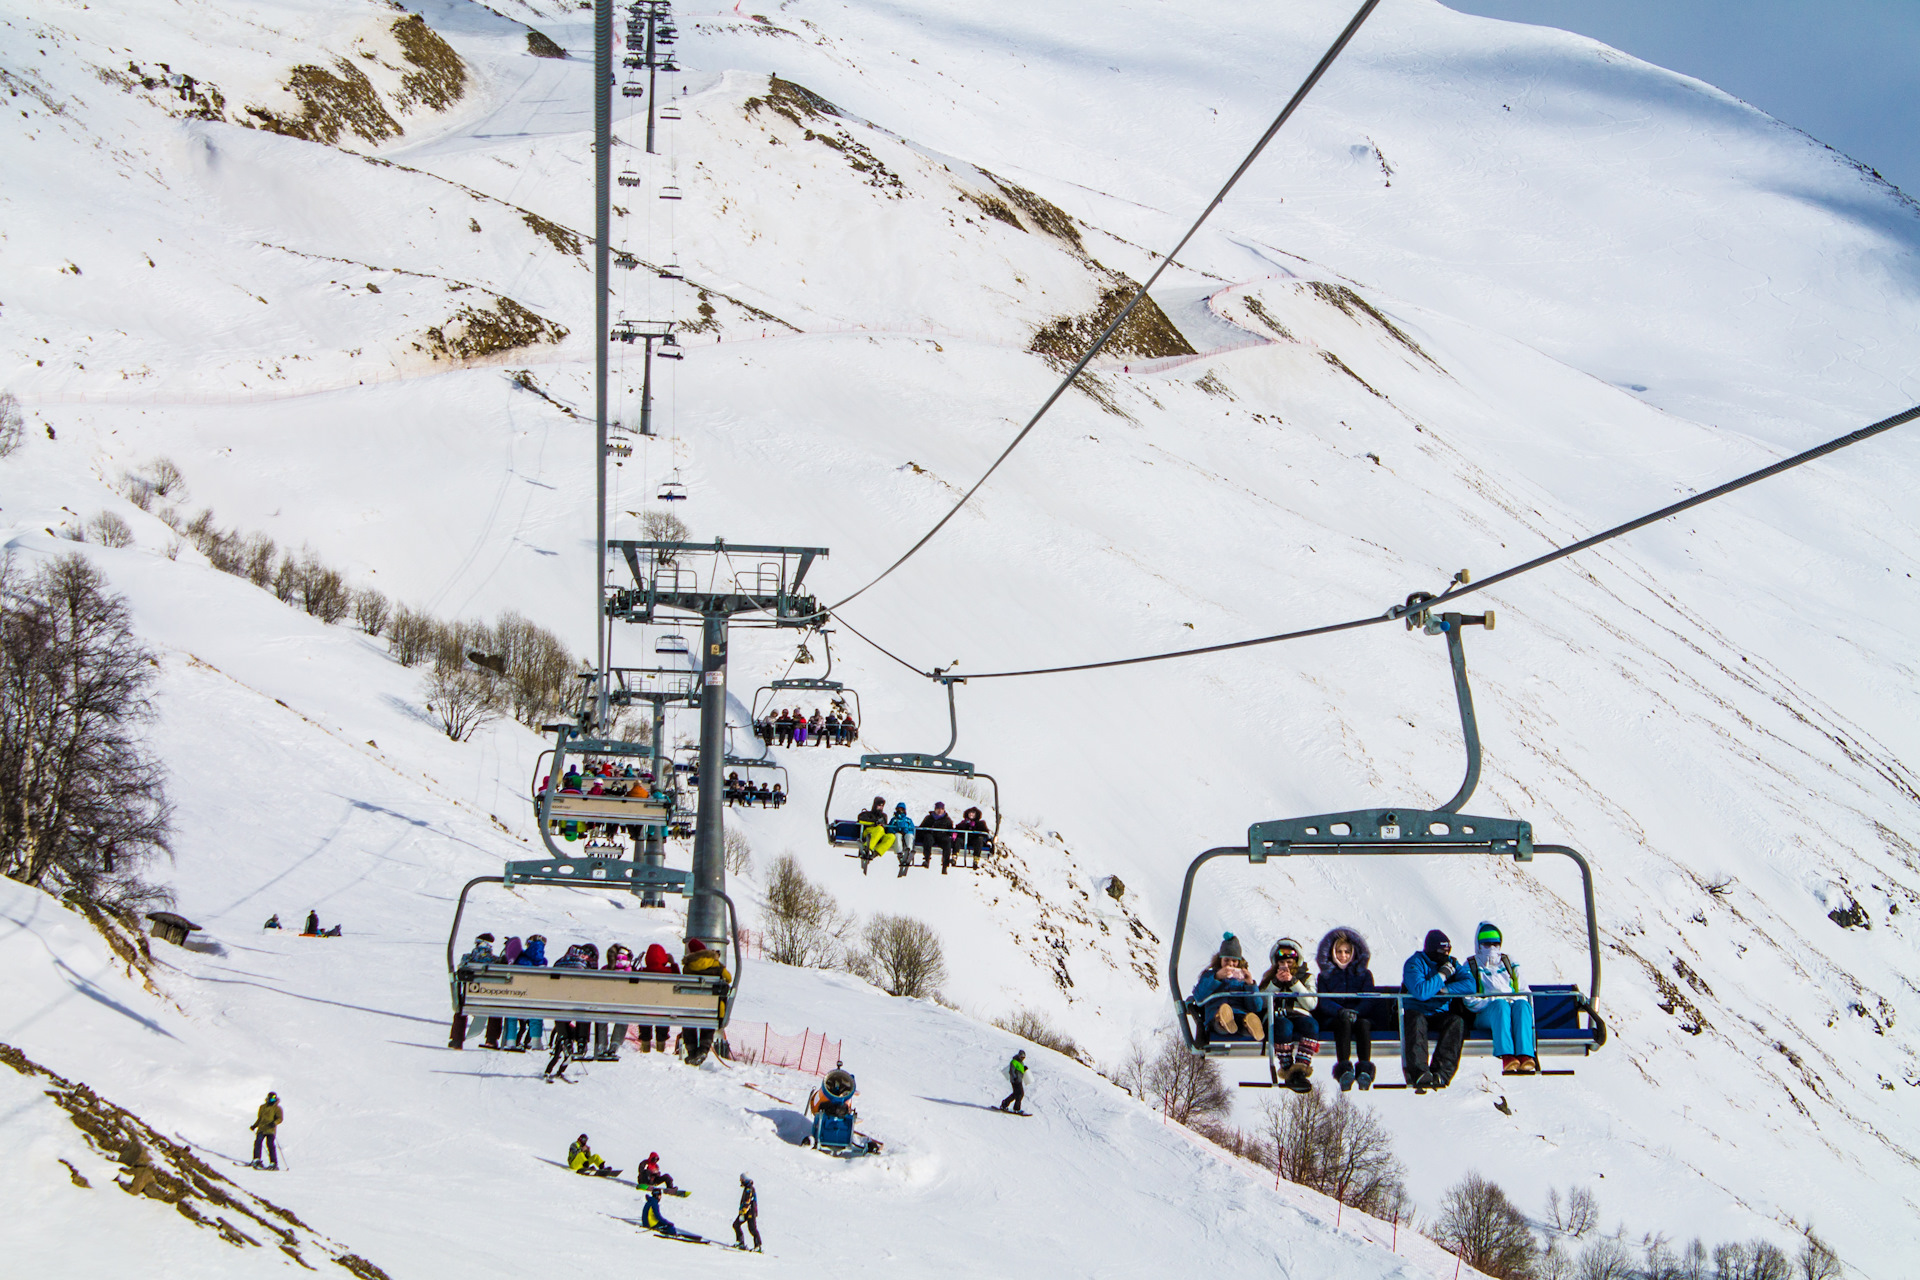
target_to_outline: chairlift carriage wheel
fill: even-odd
[[[992,775],[977,770],[972,762],[956,759],[949,754],[957,741],[957,714],[955,710],[953,685],[964,682],[964,677],[935,676],[947,689],[952,735],[945,749],[932,755],[911,752],[863,754],[857,763],[842,764],[833,772],[822,814],[830,847],[860,846],[865,836],[857,820],[833,817],[835,798],[843,773],[854,768],[863,780],[869,773],[893,773],[927,775],[985,781],[991,789],[991,823],[987,832],[968,832],[962,840],[956,832],[952,854],[953,865],[978,870],[981,854],[994,855],[1000,851],[998,836],[1002,818],[997,781]],[[874,857],[862,850],[845,855],[862,859]]]
[[[1211,848],[1194,859],[1186,872],[1168,963],[1168,977],[1181,1035],[1190,1053],[1211,1057],[1267,1059],[1270,1082],[1243,1082],[1241,1087],[1273,1087],[1282,1083],[1273,1034],[1275,993],[1260,993],[1263,1038],[1217,1039],[1208,1026],[1209,1010],[1191,1008],[1186,998],[1193,975],[1181,971],[1181,957],[1196,876],[1203,865],[1216,858],[1244,858],[1255,867],[1286,857],[1489,856],[1531,865],[1538,852],[1567,856],[1579,869],[1583,890],[1591,985],[1585,993],[1575,984],[1529,984],[1527,997],[1533,1006],[1537,1056],[1585,1056],[1606,1045],[1608,1028],[1595,1007],[1601,986],[1601,957],[1592,872],[1584,856],[1572,847],[1534,843],[1532,825],[1524,820],[1475,816],[1459,812],[1477,786],[1482,758],[1460,631],[1464,625],[1493,626],[1492,615],[1435,614],[1430,606],[1441,598],[1422,594],[1408,599],[1407,625],[1447,637],[1467,752],[1466,778],[1455,796],[1436,811],[1413,807],[1379,808],[1258,822],[1249,826],[1246,845]],[[1373,1029],[1372,1058],[1400,1057],[1400,1010],[1406,998],[1397,986],[1385,985],[1374,994],[1351,997],[1394,1003],[1394,1026]],[[1492,1052],[1488,1039],[1468,1033],[1460,1053]],[[1376,1084],[1373,1088],[1402,1088],[1406,1085]],[[1543,1074],[1572,1075],[1567,1069]]]

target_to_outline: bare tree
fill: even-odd
[[[1574,1280],[1636,1280],[1637,1269],[1631,1252],[1622,1239],[1616,1235],[1599,1237],[1590,1242],[1577,1258],[1573,1271]]]
[[[1393,1216],[1409,1208],[1402,1166],[1393,1153],[1389,1133],[1373,1111],[1355,1105],[1345,1094],[1336,1095],[1329,1106],[1317,1090],[1270,1101],[1263,1110],[1262,1134],[1273,1145],[1279,1175],[1380,1217]]]
[[[165,797],[163,771],[136,736],[136,727],[153,716],[147,696],[156,672],[153,655],[135,639],[125,601],[106,592],[104,579],[81,555],[68,555],[44,566],[30,578],[19,574],[10,556],[0,563],[0,869],[12,878],[121,911],[166,896],[140,879],[140,870],[155,856],[170,853],[170,808]]]
[[[499,718],[499,708],[492,677],[476,671],[436,667],[427,683],[427,707],[439,720],[443,730],[452,741],[467,742],[477,730]]]
[[[1216,1064],[1210,1059],[1191,1053],[1177,1034],[1169,1031],[1147,1069],[1148,1099],[1169,1118],[1185,1125],[1199,1119],[1223,1115],[1230,1111],[1232,1099]]]
[[[947,975],[941,943],[936,932],[924,922],[902,915],[876,913],[868,922],[862,934],[863,947],[848,961],[851,970],[894,996],[925,998],[933,996]]]
[[[123,548],[131,545],[133,541],[133,531],[127,522],[115,512],[101,511],[87,525],[89,540],[106,547]]]
[[[830,967],[840,959],[845,937],[852,925],[852,918],[843,912],[830,892],[808,880],[798,859],[786,852],[773,864],[768,879],[766,911],[762,931],[762,944],[766,958],[777,963],[816,968]]]
[[[273,539],[263,533],[255,533],[246,539],[243,550],[243,575],[256,587],[267,589],[272,585],[277,548]]]
[[[269,588],[278,600],[287,604],[293,603],[298,593],[300,582],[299,564],[291,555],[281,557],[269,584]]]
[[[310,551],[305,551],[297,568],[297,602],[306,613],[327,624],[337,624],[351,608],[352,593],[338,571],[320,562]],[[244,554],[237,545],[233,559],[236,567],[229,572],[241,572],[244,566]]]
[[[1599,1209],[1596,1196],[1590,1189],[1583,1187],[1570,1187],[1564,1203],[1558,1190],[1550,1187],[1546,1203],[1546,1221],[1554,1230],[1578,1238],[1597,1228],[1599,1220]]]
[[[1794,1269],[1786,1254],[1773,1244],[1762,1239],[1744,1243],[1733,1242],[1715,1247],[1713,1251],[1714,1280],[1792,1280]]]
[[[375,589],[367,588],[355,592],[353,599],[354,622],[369,636],[378,637],[385,628],[391,615],[391,607],[384,594]]]
[[[1465,1263],[1498,1280],[1531,1280],[1537,1250],[1526,1220],[1498,1185],[1471,1171],[1444,1195],[1440,1214],[1429,1231],[1433,1238],[1455,1253]]]
[[[1083,1062],[1088,1060],[1076,1042],[1064,1031],[1055,1025],[1044,1013],[1022,1006],[1013,1013],[992,1019],[993,1025],[1036,1044]]]
[[[668,542],[683,542],[689,540],[689,528],[677,515],[662,509],[652,509],[641,514],[641,528],[645,541]],[[670,551],[658,550],[653,553],[657,563],[665,565],[673,562],[675,554]]]
[[[1844,1274],[1844,1268],[1836,1252],[1810,1228],[1806,1232],[1802,1248],[1796,1260],[1798,1280],[1838,1280]]]
[[[24,420],[17,396],[9,391],[0,391],[0,457],[8,456],[17,448],[23,434]]]
[[[145,476],[157,496],[183,503],[189,496],[183,475],[177,465],[170,459],[162,457],[153,460],[145,467]]]
[[[402,605],[395,608],[388,629],[388,639],[393,657],[403,666],[412,667],[430,655],[434,646],[436,624],[430,616]]]
[[[724,833],[724,852],[726,868],[730,875],[743,876],[749,873],[753,864],[752,847],[744,833],[735,827],[727,827]]]

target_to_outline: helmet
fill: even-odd
[[[586,1133],[582,1133],[577,1140],[584,1143],[588,1141],[588,1136]]]
[[[753,1182],[750,1176],[742,1172],[739,1179],[741,1185],[749,1187],[753,1186]]]
[[[277,1092],[269,1091],[265,1098],[268,1103],[278,1102]]]

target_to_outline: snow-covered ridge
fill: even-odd
[[[390,28],[399,11],[320,0],[299,6],[161,10],[10,12],[23,126],[0,137],[0,236],[0,378],[30,409],[28,442],[0,465],[0,521],[23,557],[107,507],[135,528],[134,548],[91,551],[166,656],[158,746],[176,773],[181,903],[231,950],[166,975],[181,1046],[43,1030],[77,1003],[31,950],[16,965],[47,980],[0,1039],[203,1143],[224,1142],[266,1086],[333,1130],[293,1208],[397,1276],[487,1254],[483,1218],[410,1242],[409,1156],[428,1151],[480,1211],[579,1128],[584,1097],[526,1107],[527,1083],[436,1049],[447,889],[522,848],[534,738],[508,727],[456,748],[417,718],[418,681],[352,630],[322,627],[203,565],[115,492],[122,470],[165,453],[222,522],[313,547],[360,582],[450,617],[519,608],[586,647],[591,445],[580,422],[512,381],[520,367],[562,405],[589,405],[590,272],[567,238],[590,224],[585,14],[558,6],[428,4],[421,13],[469,69],[465,95],[375,146],[344,131],[335,147],[189,115],[167,92],[104,83],[91,68],[166,62],[276,111],[268,90]],[[1159,301],[1200,357],[1107,361],[938,541],[848,616],[898,653],[977,670],[1144,652],[1375,611],[1464,567],[1497,568],[1915,399],[1916,224],[1911,211],[1814,144],[1708,89],[1573,38],[1472,20],[1414,0],[1388,5],[1171,278]],[[1443,1097],[1380,1099],[1426,1206],[1470,1163],[1537,1209],[1548,1184],[1596,1187],[1610,1223],[1722,1239],[1815,1224],[1864,1275],[1896,1276],[1916,1237],[1915,909],[1911,446],[1898,435],[1493,593],[1499,629],[1470,643],[1489,761],[1475,810],[1520,815],[1596,859],[1614,1042],[1570,1079],[1519,1088],[1473,1073]],[[1228,5],[1170,23],[1162,6],[842,5],[803,0],[761,15],[683,4],[684,117],[633,193],[620,243],[646,265],[677,259],[688,285],[626,273],[618,306],[693,326],[664,410],[681,439],[641,445],[615,478],[620,530],[677,463],[697,535],[831,545],[821,589],[859,584],[938,517],[1054,382],[1033,335],[1098,307],[1110,271],[1139,280],[1345,15],[1334,4]],[[963,688],[960,751],[1001,779],[1014,856],[979,879],[863,877],[818,837],[829,753],[793,753],[795,805],[739,818],[762,863],[790,847],[850,906],[929,918],[948,942],[952,1000],[980,1016],[1042,1006],[1106,1063],[1167,1017],[1163,949],[1186,860],[1264,817],[1436,799],[1455,785],[1459,745],[1438,642],[1379,629],[1363,637],[1110,675]],[[999,1034],[826,979],[759,969],[744,1016],[843,1034],[899,1166],[830,1175],[777,1143],[781,1125],[701,1075],[680,1118],[646,1117],[618,1141],[725,1147],[703,1176],[721,1188],[743,1163],[787,1159],[784,1266],[902,1234],[851,1201],[946,1217],[902,1258],[925,1269],[1047,1238],[1069,1271],[1132,1266],[1140,1237],[1262,1261],[1297,1238],[1199,1173],[1108,1197],[1112,1173],[1164,1148],[1099,1144],[1110,1101],[1074,1092],[1085,1146],[939,1122],[996,1068]],[[1212,882],[1192,925],[1260,940],[1356,921],[1392,962],[1429,927],[1495,918],[1542,979],[1585,974],[1569,888],[1545,869],[1280,870]],[[836,671],[861,686],[872,749],[923,749],[945,740],[939,697],[840,635]],[[568,336],[466,360],[425,335],[504,297]],[[1021,1231],[975,1232],[1018,1198],[990,1170],[1009,1158],[1048,1181],[1090,1168],[1069,1234],[1054,1200]],[[320,903],[350,934],[319,960],[259,942],[260,919]],[[338,1089],[371,1055],[421,1129]],[[735,644],[737,701],[791,653],[753,635]],[[571,904],[547,929],[662,929],[601,904]],[[763,107],[779,76],[838,110],[825,119]],[[1082,251],[1016,206],[1002,182],[1068,215]],[[596,1074],[616,1108],[655,1061]],[[521,17],[577,55],[533,58]],[[116,999],[157,1023],[151,996]]]

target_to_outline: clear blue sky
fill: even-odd
[[[1456,11],[1565,29],[1595,38],[1646,61],[1707,81],[1872,167],[1909,195],[1920,196],[1920,0],[1443,0]]]

